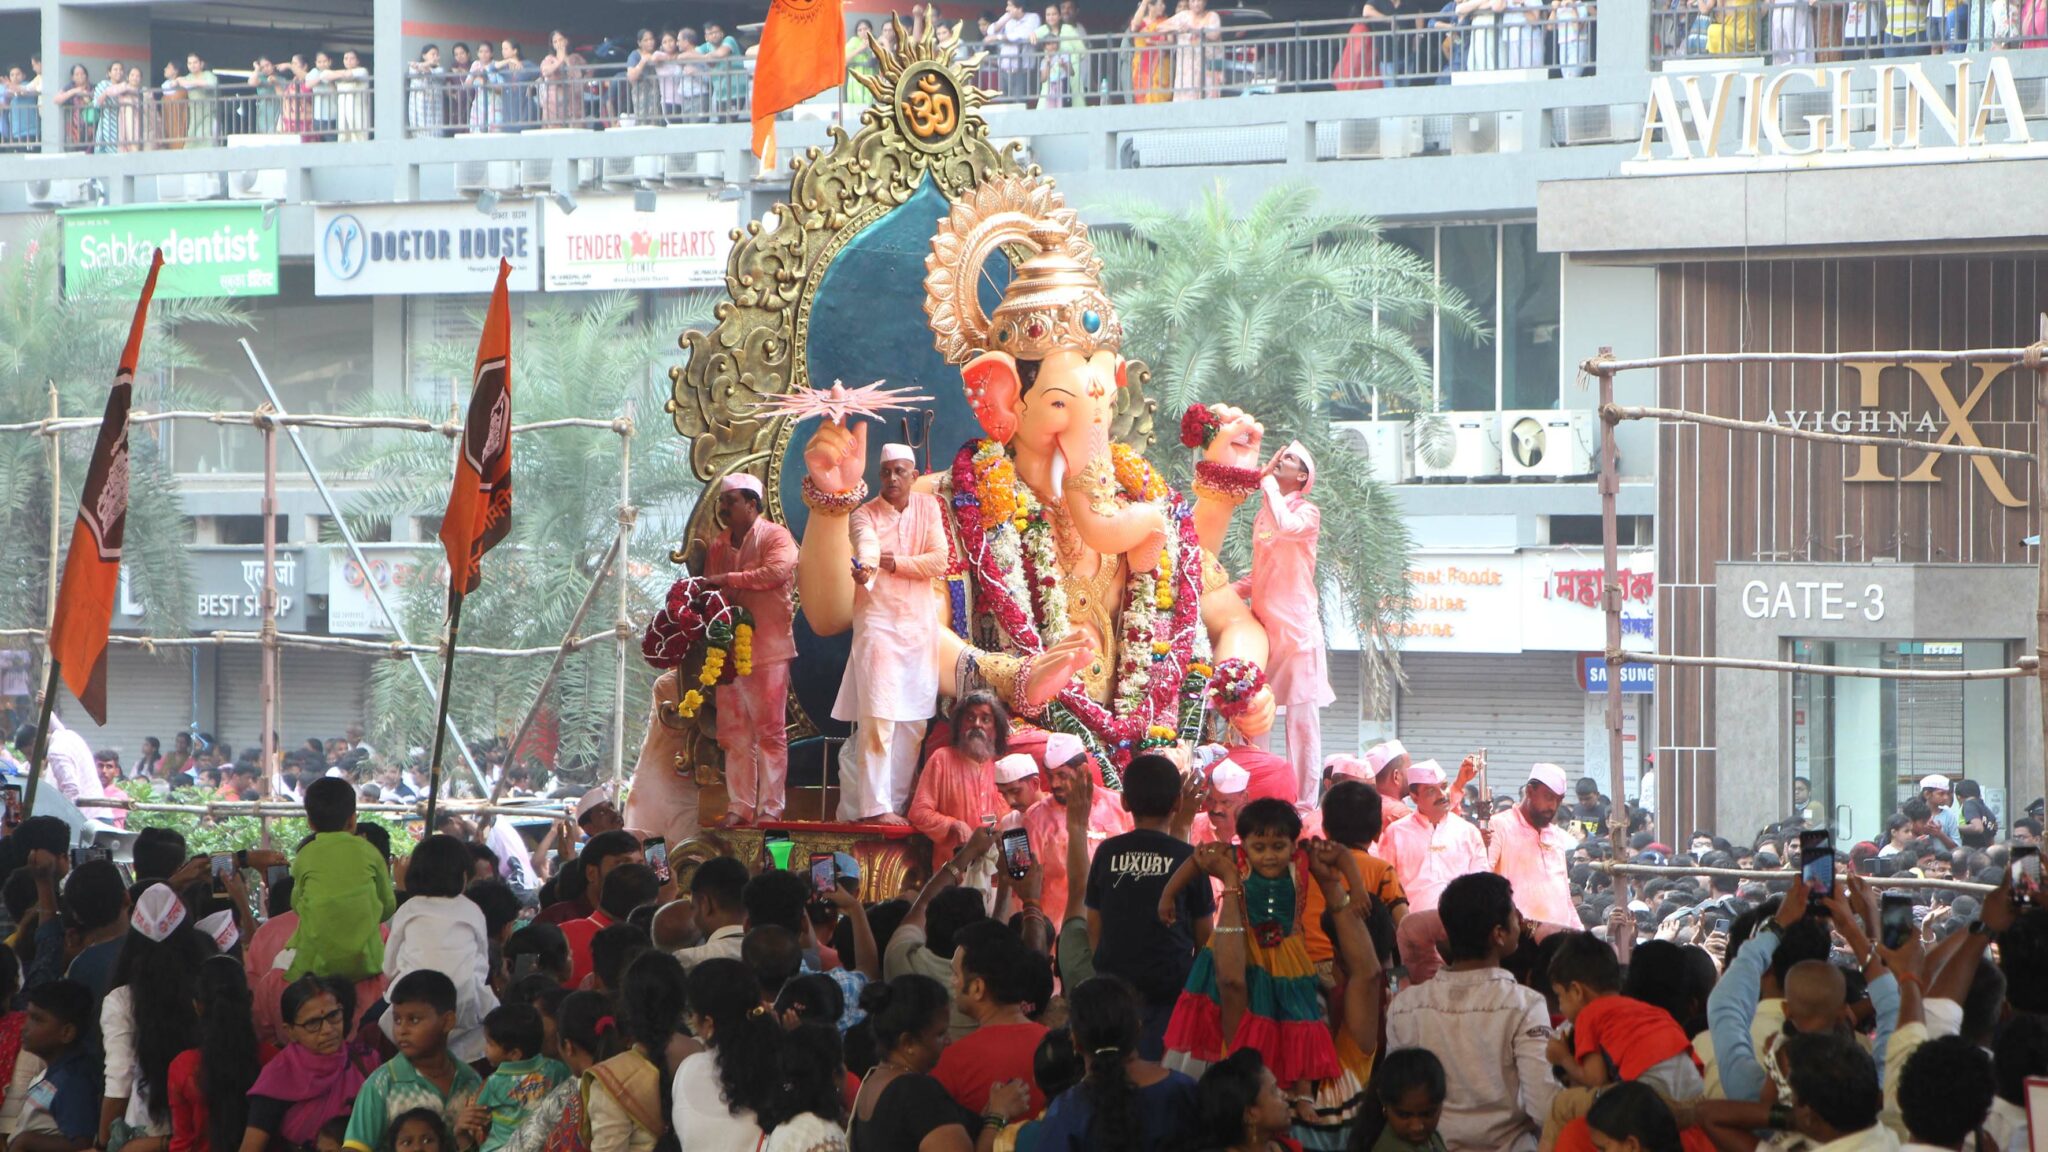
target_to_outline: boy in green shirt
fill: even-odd
[[[567,1065],[544,1056],[545,1024],[539,1011],[528,1004],[505,1004],[485,1015],[486,1059],[495,1067],[465,1119],[466,1135],[480,1141],[480,1152],[497,1152],[508,1143],[527,1115],[570,1074]]]
[[[394,1042],[399,1054],[373,1072],[358,1091],[344,1139],[345,1152],[375,1152],[384,1146],[387,1130],[399,1116],[423,1107],[438,1112],[453,1131],[476,1100],[483,1084],[476,1072],[450,1055],[446,1041],[456,1024],[457,991],[451,979],[441,972],[424,968],[403,976],[389,991],[387,999],[394,1026]]]
[[[288,946],[296,951],[286,977],[292,982],[309,973],[359,981],[382,973],[383,945],[380,926],[397,908],[388,866],[379,850],[356,834],[356,793],[347,780],[323,776],[306,789],[304,803],[314,837],[298,852],[292,866],[294,885],[293,905],[300,922]]]

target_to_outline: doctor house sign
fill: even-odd
[[[2012,363],[1972,363],[1962,366],[1930,362],[1844,362],[1836,407],[1828,409],[1775,408],[1762,418],[1768,423],[1819,431],[1925,439],[1934,444],[1986,447],[1982,426],[1995,426],[2003,431],[2025,422],[2016,409],[2018,383]],[[1848,456],[1845,483],[1939,484],[1951,469],[1971,473],[1983,491],[2005,508],[2025,508],[2029,500],[2005,476],[2000,459],[1979,455],[1965,456],[1863,445]]]

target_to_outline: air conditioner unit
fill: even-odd
[[[26,182],[28,204],[37,207],[65,207],[90,202],[95,198],[92,182],[86,179],[63,178],[30,180]]]
[[[1422,117],[1392,117],[1379,119],[1376,123],[1376,131],[1378,147],[1377,155],[1383,159],[1399,159],[1414,156],[1423,150],[1423,134]]]
[[[228,198],[233,199],[244,199],[283,202],[286,194],[286,172],[282,169],[247,169],[228,173]]]
[[[1372,475],[1381,482],[1397,484],[1406,482],[1410,477],[1412,446],[1411,428],[1406,420],[1379,420],[1375,421],[1333,421],[1333,432],[1338,442],[1367,457]]]
[[[486,190],[505,192],[516,191],[519,187],[519,162],[510,160],[463,160],[455,162],[454,189],[460,194],[473,194]]]
[[[165,202],[210,200],[224,196],[223,178],[217,173],[182,173],[157,176],[157,199]]]
[[[1560,147],[1632,142],[1640,136],[1640,110],[1631,106],[1592,105],[1588,106],[1556,109],[1552,111],[1553,138]]]
[[[1584,409],[1562,410],[1507,410],[1499,415],[1499,436],[1502,471],[1509,477],[1578,477],[1592,474],[1595,470],[1591,411]]]
[[[1499,125],[1494,113],[1487,112],[1460,113],[1452,118],[1452,153],[1459,155],[1488,154],[1498,151],[1499,135]]]
[[[1335,159],[1346,160],[1376,159],[1381,157],[1381,136],[1380,121],[1375,119],[1338,121]]]
[[[624,186],[634,186],[663,183],[666,171],[665,155],[649,155],[605,157],[602,162],[601,180],[605,185]]]
[[[1452,435],[1454,450],[1451,460],[1441,468],[1431,466],[1420,451],[1414,453],[1414,476],[1418,479],[1477,479],[1499,477],[1502,465],[1498,414],[1490,412],[1452,412],[1441,415]]]

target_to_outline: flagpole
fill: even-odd
[[[461,592],[451,587],[449,598],[448,629],[435,726],[435,736],[430,769],[430,787],[423,835],[434,835],[436,828],[436,811],[442,775],[443,749],[447,732],[452,674],[463,596]]]
[[[48,660],[47,677],[36,735],[31,753],[29,772],[24,791],[23,804],[24,817],[32,813],[39,780],[48,750],[48,737],[59,680],[60,662],[53,657]]]

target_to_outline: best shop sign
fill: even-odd
[[[67,295],[75,294],[82,285],[104,281],[123,287],[140,284],[155,249],[162,248],[166,262],[155,293],[158,299],[261,296],[278,294],[278,243],[274,218],[266,222],[263,205],[194,205],[93,208],[62,212],[63,271]]]
[[[315,292],[320,296],[451,294],[488,294],[494,287],[500,259],[510,260],[513,271],[508,287],[514,292],[538,290],[540,255],[538,215],[532,203],[513,203],[481,215],[471,202],[320,207],[315,212]]]
[[[657,212],[638,212],[629,196],[585,199],[574,213],[562,213],[552,200],[545,202],[547,246],[545,281],[548,291],[722,287],[732,245],[730,234],[738,219],[735,203],[671,195],[662,197]]]

